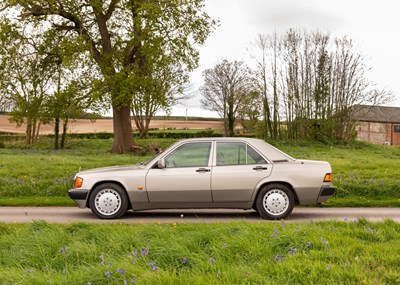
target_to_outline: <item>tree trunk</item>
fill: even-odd
[[[134,144],[131,121],[130,112],[130,106],[125,106],[119,107],[113,106],[113,122],[114,136],[114,140],[111,152],[116,153],[125,153],[131,151]]]
[[[55,136],[54,146],[55,150],[59,149],[59,132],[60,118],[58,117],[56,118],[55,119],[55,124],[54,128]]]
[[[65,145],[66,133],[67,133],[68,123],[68,117],[66,118],[64,118],[63,125],[63,130],[61,140],[61,149],[64,149]]]
[[[31,122],[28,121],[30,120],[28,120],[26,128],[26,135],[25,144],[30,145],[31,143],[32,130],[32,126]]]

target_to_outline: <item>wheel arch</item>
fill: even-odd
[[[291,184],[285,181],[269,181],[260,185],[255,196],[254,197],[253,202],[253,206],[252,204],[253,209],[256,209],[256,205],[257,199],[261,189],[268,185],[275,184],[279,184],[287,186],[293,194],[294,196],[295,204],[297,205],[299,204],[299,200],[296,192]]]
[[[88,194],[86,201],[86,207],[89,208],[89,198],[95,188],[103,184],[108,184],[106,183],[114,184],[119,186],[125,191],[127,199],[128,199],[128,209],[131,209],[132,207],[131,202],[129,196],[125,187],[121,182],[113,180],[103,180],[105,181],[100,181],[95,183],[90,190],[90,191]]]

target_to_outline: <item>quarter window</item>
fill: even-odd
[[[394,132],[399,133],[400,133],[400,125],[394,125],[393,128],[394,128]]]
[[[185,144],[179,147],[165,158],[166,166],[167,168],[178,167],[204,167],[208,166],[211,147],[211,142],[203,142],[201,143],[191,143]]]

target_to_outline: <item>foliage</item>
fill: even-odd
[[[50,224],[40,221],[22,225],[12,225],[0,224],[0,283],[5,284],[42,284],[46,282],[58,284],[260,284],[396,284],[400,277],[398,269],[400,244],[400,225],[392,221],[373,223],[362,220],[346,221],[285,224],[281,222],[253,223],[240,222],[209,224],[172,223],[156,224],[98,224],[76,223],[62,225]]]
[[[5,4],[11,5],[11,9],[17,9],[24,20],[33,23],[41,24],[45,32],[50,30],[57,34],[68,35],[74,42],[74,49],[81,57],[83,64],[92,68],[93,89],[98,91],[102,101],[109,101],[113,109],[114,131],[114,140],[112,151],[120,153],[130,151],[133,144],[131,120],[130,115],[133,94],[142,94],[155,80],[147,80],[153,70],[158,68],[162,62],[167,62],[167,67],[172,61],[175,66],[180,66],[184,75],[195,68],[198,62],[198,53],[195,49],[196,45],[203,44],[217,23],[203,11],[203,0],[189,0],[177,1],[173,0],[145,1],[112,0],[105,3],[96,0],[74,1],[30,0],[20,1],[8,0]],[[131,89],[132,79],[135,85],[135,89]]]

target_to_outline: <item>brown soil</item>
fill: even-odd
[[[150,124],[150,128],[165,129],[186,129],[184,128],[193,129],[205,129],[209,128],[217,130],[223,130],[223,123],[220,121],[200,121],[170,120],[152,120]],[[112,119],[99,119],[95,121],[79,119],[69,123],[68,132],[75,133],[105,132],[113,132]],[[15,133],[25,133],[25,124],[19,127],[14,123],[10,123],[8,119],[9,115],[0,115],[0,132]],[[49,134],[53,133],[53,123],[48,125],[42,125],[40,128],[40,134]],[[133,127],[135,130],[135,126],[133,122]]]

